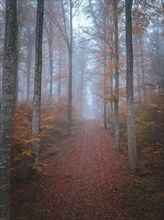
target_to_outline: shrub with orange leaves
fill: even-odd
[[[20,104],[17,108],[15,115],[13,119],[13,132],[12,161],[12,171],[16,172],[16,176],[23,177],[28,173],[28,170],[31,165],[32,153],[32,142],[35,141],[32,137],[32,103],[28,102],[25,102]],[[51,103],[47,102],[42,103],[41,115],[40,132],[39,139],[41,147],[41,152],[46,150],[49,145],[54,144],[57,139],[67,135],[67,110],[68,106],[67,101],[63,96],[59,101],[55,103]],[[73,114],[76,115],[75,108],[73,108]]]
[[[45,103],[42,105],[41,124],[41,139],[48,139],[49,141],[50,136],[54,136],[57,138],[67,134],[68,133],[67,128],[67,115],[68,105],[67,101],[64,96],[57,102],[50,105],[50,104]],[[72,111],[72,121],[73,125],[75,121],[78,117],[81,117],[78,114],[78,109],[75,108],[75,106],[73,106]]]
[[[58,137],[58,136],[65,135],[67,131],[67,103],[65,99],[63,98],[62,97],[59,101],[50,105],[46,105],[46,103],[44,103],[42,107],[41,122],[41,136],[42,140],[47,138],[49,139],[51,135]]]
[[[32,114],[31,103],[27,102],[23,103],[22,103],[17,107],[13,120],[13,143],[17,145],[20,145],[27,146],[31,139],[31,135],[32,121]]]
[[[32,156],[31,142],[32,142],[31,132],[32,128],[32,112],[31,103],[29,102],[20,103],[16,110],[13,120],[13,131],[12,136],[13,140],[12,153],[12,166],[13,174],[17,177],[22,179],[23,178],[27,175]]]

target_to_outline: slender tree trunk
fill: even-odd
[[[59,46],[58,59],[58,102],[61,96],[61,68],[62,64],[61,59],[61,51],[60,44],[59,42]]]
[[[17,54],[18,58],[17,62],[17,66],[16,70],[17,68],[16,77],[17,79],[15,89],[15,107],[13,108],[15,108],[14,112],[16,109],[16,107],[18,103],[19,89],[19,65],[20,57],[19,59],[20,55],[20,44],[19,44],[21,37],[22,26],[20,22],[19,23],[20,12],[22,8],[22,3],[21,1],[17,1],[17,18],[18,16],[17,23],[17,31],[18,29],[17,34],[18,34],[17,38],[17,41],[19,46],[17,48]]]
[[[53,63],[53,37],[52,22],[53,21],[49,20],[49,30],[47,30],[48,37],[47,35],[48,42],[49,58],[49,86],[50,84],[49,89],[49,98],[50,104],[52,103],[53,99],[53,70],[54,72]]]
[[[115,136],[115,146],[117,150],[120,150],[120,134],[119,117],[119,46],[118,29],[118,0],[114,0],[113,4],[114,8],[114,17],[115,33],[115,89],[114,106],[114,118]]]
[[[113,117],[114,113],[114,109],[113,96],[113,79],[114,78],[110,77],[111,85],[111,91],[110,92],[112,96],[112,100],[110,102],[110,128],[111,134],[114,134],[114,122],[113,124],[114,119],[113,121],[114,115]]]
[[[30,81],[31,71],[32,55],[33,46],[32,35],[30,28],[28,28],[28,38],[27,53],[27,100],[29,100],[30,96]]]
[[[104,95],[103,93],[104,98],[103,102],[104,112],[104,128],[107,129],[107,107],[106,92],[107,94],[106,87],[106,79],[107,81],[106,73],[106,69],[107,55],[106,44],[105,42],[101,42],[103,43],[103,85],[104,89],[103,87],[104,93],[103,91]],[[106,39],[106,34],[107,36],[106,31],[107,20],[104,12],[104,19],[103,17],[104,22],[103,29],[104,38]]]
[[[84,79],[84,64],[82,64],[82,65],[81,69],[82,67],[81,71],[80,86],[80,102],[79,105],[80,103],[80,108],[81,116],[82,118],[83,112],[83,93]]]
[[[157,93],[162,92],[161,88],[163,87],[162,82],[163,82],[162,75],[164,76],[164,70],[160,67],[162,67],[163,59],[162,55],[161,51],[162,53],[162,48],[160,48],[161,46],[160,41],[164,40],[164,39],[160,39],[159,26],[156,30],[156,38],[155,42],[156,46],[156,61],[157,69],[156,67],[157,72],[156,81],[157,88],[156,91]]]
[[[143,102],[146,102],[146,95],[145,80],[145,74],[144,59],[143,48],[144,44],[143,46],[143,40],[142,42],[141,38],[139,38],[140,47],[141,57],[141,66],[142,80],[142,84],[143,98]]]
[[[73,10],[72,0],[70,0],[70,33],[69,46],[68,50],[69,56],[69,71],[68,88],[68,134],[71,135],[72,118],[72,65],[73,49],[73,44],[72,46],[73,40],[73,19],[72,8]]]
[[[32,124],[32,136],[34,140],[33,141],[32,151],[33,153],[33,162],[34,166],[38,164],[39,156],[39,142],[38,137],[39,139],[40,123],[41,103],[41,87],[42,63],[42,44],[43,24],[44,4],[44,0],[37,0],[37,12],[36,31],[35,50],[35,67],[34,86],[34,92],[33,105]],[[35,177],[36,173],[34,168],[33,177]]]
[[[0,220],[10,220],[10,159],[12,139],[12,117],[14,113],[15,107],[15,92],[16,86],[17,66],[17,62],[18,58],[17,53],[17,0],[6,0],[6,16],[5,37],[4,56],[3,67],[2,90],[2,101],[1,105],[0,124],[0,178]]]
[[[104,94],[103,106],[104,114],[103,112],[104,118],[104,128],[107,129],[107,109],[106,94],[106,75],[105,77],[106,71],[106,57],[104,59],[104,67],[103,82],[104,92],[103,96]],[[105,55],[106,56],[106,52]]]
[[[103,112],[104,118],[104,129],[107,129],[107,104],[106,100],[107,102],[106,97],[106,91],[107,93],[106,88],[106,79],[107,81],[106,72],[106,52],[105,43],[104,45],[104,57],[103,61],[104,59],[103,63],[104,61],[103,66],[104,70],[102,71],[104,71],[103,76],[103,85],[104,89],[103,87],[104,93],[103,91],[104,95],[103,93],[104,98],[103,102],[103,106],[104,114]],[[106,35],[106,30],[104,34]]]
[[[136,69],[137,77],[137,81],[138,89],[137,87],[138,95],[138,102],[141,103],[141,97],[140,84],[140,71],[139,67],[140,67],[138,59],[138,57],[136,57]]]
[[[104,102],[104,128],[107,129],[107,104],[105,99]]]
[[[131,12],[132,8],[133,0],[126,0],[126,43],[127,63],[127,79],[126,83],[127,95],[127,119],[128,139],[128,146],[129,162],[129,166],[130,170],[135,171],[136,169],[137,158],[136,149],[136,144],[135,129],[134,110],[134,102],[133,83],[133,53],[132,34],[132,23]]]
[[[50,82],[49,95],[49,99],[52,104],[53,96],[53,56],[52,41],[51,36],[48,37],[49,52],[49,62],[50,76]]]

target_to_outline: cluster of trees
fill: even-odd
[[[164,37],[162,24],[163,20],[163,13],[164,2],[162,1],[122,1],[94,1],[90,0],[88,7],[86,10],[93,23],[93,27],[87,30],[89,36],[93,39],[94,45],[93,54],[95,54],[95,79],[93,89],[93,91],[96,95],[94,102],[95,115],[98,117],[103,119],[104,128],[109,128],[115,137],[115,141],[116,149],[119,150],[121,146],[120,139],[120,114],[122,109],[127,107],[127,121],[129,156],[129,165],[132,170],[136,170],[136,148],[134,106],[146,103],[150,103],[152,96],[159,94],[163,95],[164,81],[164,68],[163,64],[164,56],[164,48],[163,41]]]
[[[72,121],[73,117],[73,105],[77,106],[82,117],[86,111],[86,107],[93,104],[94,117],[103,118],[104,129],[109,128],[115,137],[116,150],[120,150],[121,145],[120,140],[120,110],[127,102],[127,127],[128,133],[129,167],[133,172],[136,168],[136,149],[134,104],[149,102],[151,98],[152,94],[164,93],[164,62],[164,32],[162,24],[163,20],[164,6],[163,0],[159,1],[146,0],[146,1],[134,0],[89,0],[85,2],[81,0],[39,0],[35,1],[31,0],[0,0],[0,24],[1,28],[0,37],[0,138],[0,198],[0,219],[10,219],[10,200],[9,196],[10,178],[10,164],[12,140],[12,120],[17,107],[19,103],[27,100],[32,102],[32,127],[31,136],[33,140],[32,145],[32,159],[34,164],[38,164],[39,154],[39,143],[41,104],[41,100],[51,107],[51,104],[59,102],[63,96],[67,98],[67,128],[68,134],[71,134]],[[84,28],[83,34],[74,30],[74,22],[80,7],[83,7],[86,15],[92,23],[88,28]],[[32,176],[37,175],[34,169]]]
[[[1,87],[0,124],[1,133],[0,138],[0,171],[1,175],[0,182],[1,193],[0,214],[0,219],[10,219],[10,169],[11,157],[12,135],[12,120],[17,108],[18,104],[23,101],[32,101],[32,124],[31,128],[32,148],[32,162],[34,166],[38,164],[39,152],[40,119],[41,113],[41,98],[51,107],[54,103],[58,101],[64,96],[68,97],[67,106],[67,128],[68,134],[71,134],[72,116],[72,94],[73,90],[72,86],[73,50],[73,19],[82,1],[73,0],[67,1],[48,1],[40,0],[36,1],[8,0],[0,0],[1,20],[1,52],[0,73],[1,79],[0,83]],[[82,97],[83,73],[86,66],[83,62],[86,52],[81,45],[79,50],[75,51],[81,60],[82,66],[77,70],[79,73],[79,77],[76,77],[74,84],[74,93],[80,92]],[[32,169],[31,173],[34,178],[36,174],[36,169]],[[76,97],[75,101],[81,103]],[[75,62],[78,62],[77,57]]]

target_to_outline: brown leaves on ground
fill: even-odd
[[[93,121],[86,121],[80,129],[76,132],[70,138],[66,138],[59,143],[48,148],[46,152],[43,152],[42,159],[43,166],[38,180],[28,182],[20,187],[19,185],[12,193],[12,220],[18,220],[22,219],[27,220],[99,220],[141,220],[144,216],[147,219],[160,219],[161,213],[154,218],[154,215],[148,216],[149,211],[146,206],[141,209],[143,202],[139,198],[147,198],[143,192],[144,197],[140,196],[139,190],[147,190],[148,186],[139,179],[136,183],[136,176],[128,171],[128,162],[126,153],[122,152],[117,152],[114,147],[114,142],[108,131],[101,128]],[[136,184],[138,188],[136,189]]]

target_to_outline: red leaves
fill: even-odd
[[[43,187],[44,201],[45,213],[46,219],[64,219],[68,218],[73,219],[116,219],[130,219],[129,214],[126,208],[124,199],[122,193],[122,191],[125,185],[130,185],[133,178],[127,171],[127,162],[122,155],[116,152],[113,147],[113,141],[108,132],[100,129],[90,122],[87,123],[77,138],[73,140],[74,150],[69,156],[68,158],[62,158],[54,162],[49,161],[49,165],[43,171],[46,176],[42,181]]]

